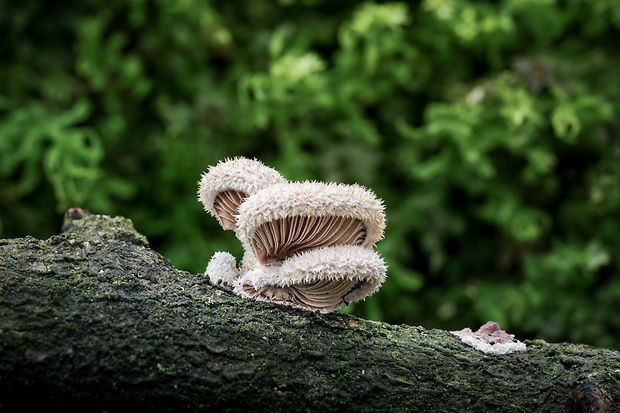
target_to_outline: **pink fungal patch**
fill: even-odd
[[[505,331],[500,329],[499,323],[490,321],[481,326],[475,333],[469,327],[458,331],[452,331],[452,333],[460,337],[461,341],[485,353],[498,355],[511,353],[515,351],[522,351],[526,350],[525,344],[514,338],[514,334],[509,334]]]

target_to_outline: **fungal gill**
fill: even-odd
[[[310,250],[336,245],[360,245],[365,241],[367,233],[366,226],[361,220],[348,217],[336,216],[303,216],[297,215],[267,222],[256,229],[252,238],[252,243],[258,258],[263,265],[280,265],[284,260],[293,255]]]
[[[227,190],[219,193],[216,196],[213,203],[213,207],[220,220],[222,227],[226,230],[234,230],[237,228],[236,217],[240,205],[247,196],[247,195],[241,192],[232,190]]]
[[[324,279],[309,283],[301,283],[282,287],[272,285],[266,286],[256,289],[250,284],[244,284],[242,287],[245,294],[250,297],[264,301],[276,302],[290,305],[310,311],[319,311],[325,313],[337,310],[347,304],[349,304],[344,302],[343,297],[354,288],[359,285],[359,281],[348,278],[346,279]]]

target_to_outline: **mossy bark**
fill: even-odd
[[[31,238],[0,240],[0,411],[22,411],[26,408],[49,409],[56,406],[66,411],[288,411],[408,412],[413,411],[550,411],[620,411],[620,353],[581,345],[528,342],[528,351],[492,357],[465,345],[450,332],[374,322],[339,313],[326,314],[302,312],[288,307],[241,299],[230,292],[210,285],[205,276],[176,270],[167,259],[149,248],[146,239],[135,231],[129,219],[89,216],[69,223],[67,232],[44,241]],[[599,410],[584,410],[598,405]]]

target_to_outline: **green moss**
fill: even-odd
[[[80,229],[45,241],[24,238],[0,244],[2,284],[0,294],[0,346],[4,349],[0,369],[3,380],[0,397],[10,408],[16,401],[13,396],[35,388],[40,397],[18,402],[36,405],[42,400],[77,409],[85,407],[176,410],[185,405],[187,410],[250,411],[267,407],[279,411],[434,411],[457,410],[496,411],[559,411],[578,383],[588,383],[600,387],[613,399],[620,398],[620,353],[581,345],[528,342],[528,351],[504,356],[489,356],[461,343],[458,338],[446,331],[368,321],[346,314],[306,313],[284,306],[241,299],[228,291],[210,286],[203,275],[178,271],[153,251],[131,241],[139,236],[115,238],[101,233],[102,228],[113,233],[127,221],[103,217],[87,218],[74,227]]]

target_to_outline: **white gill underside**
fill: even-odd
[[[311,311],[320,311],[325,313],[337,310],[347,304],[342,299],[348,292],[357,287],[358,281],[350,279],[326,280],[324,279],[309,283],[301,283],[285,287],[267,286],[258,289],[254,289],[251,285],[243,285],[244,292],[250,297],[265,301],[284,303],[300,308]]]
[[[227,190],[219,193],[214,200],[213,207],[220,220],[222,227],[226,230],[236,230],[236,217],[240,205],[247,196],[241,192],[231,190]]]
[[[263,224],[254,233],[252,242],[258,258],[263,265],[272,266],[279,266],[286,259],[293,255],[314,249],[337,245],[361,245],[366,237],[366,226],[361,220],[352,218],[328,216],[323,217],[305,216],[293,216]],[[350,278],[334,279],[323,279],[318,272],[315,281],[284,286],[268,285],[255,290],[251,285],[243,285],[244,292],[251,297],[266,301],[285,303],[300,308],[311,311],[332,312],[347,304],[342,298],[359,285],[359,281]]]
[[[287,258],[295,254],[314,249],[337,245],[361,245],[366,238],[366,226],[361,220],[352,218],[332,216],[293,216],[263,224],[254,232],[252,241],[257,257],[263,265],[279,265]]]
[[[361,245],[366,238],[367,231],[364,223],[360,219],[330,216],[319,217],[313,216],[293,216],[263,224],[253,234],[252,243],[259,261],[265,266],[279,266],[287,258],[302,252],[335,245]],[[348,304],[344,302],[343,297],[359,286],[360,282],[349,278],[337,279],[321,279],[321,274],[316,274],[318,279],[308,283],[299,283],[284,287],[269,285],[256,289],[251,285],[243,285],[242,287],[247,296],[265,301],[285,303],[300,308],[312,311],[332,312]],[[237,226],[236,217],[239,207],[246,197],[242,192],[228,190],[220,193],[215,197],[213,206],[221,222],[224,229],[236,230]]]

